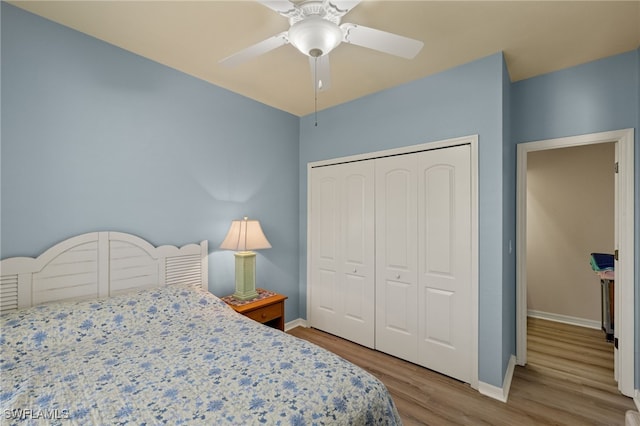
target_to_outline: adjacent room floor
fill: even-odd
[[[383,381],[391,393],[405,425],[571,425],[624,425],[625,411],[636,408],[633,401],[618,392],[613,376],[613,348],[601,331],[530,318],[528,334],[528,366],[516,367],[507,404],[479,394],[468,385],[413,364],[314,329],[298,327],[288,331],[293,335],[319,345],[366,369]]]

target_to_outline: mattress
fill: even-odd
[[[43,305],[7,314],[0,318],[0,370],[2,377],[0,400],[4,424],[225,424],[252,425],[371,424],[392,425],[401,423],[395,406],[385,386],[372,375],[336,355],[314,345],[258,323],[236,313],[219,299],[206,291],[188,286],[170,286],[101,300],[69,302]]]

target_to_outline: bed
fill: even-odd
[[[11,258],[0,262],[2,306],[0,346],[1,403],[3,424],[24,424],[25,419],[34,424],[281,424],[285,425],[338,424],[401,424],[397,410],[384,385],[370,374],[341,358],[312,344],[258,323],[237,313],[207,290],[207,241],[178,248],[171,246],[154,247],[140,238],[124,233],[100,232],[74,237],[55,246],[36,258]]]

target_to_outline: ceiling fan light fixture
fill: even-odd
[[[289,42],[305,55],[315,57],[326,55],[338,45],[342,42],[343,36],[342,31],[338,25],[332,22],[319,17],[308,17],[296,23],[291,26],[288,34]]]

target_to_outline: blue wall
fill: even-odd
[[[286,318],[298,318],[298,117],[256,102],[23,11],[2,2],[2,124],[0,257],[34,256],[55,243],[76,234],[100,230],[117,230],[134,233],[154,244],[183,244],[208,238],[210,254],[210,290],[221,296],[234,291],[234,254],[217,249],[233,219],[246,215],[260,220],[273,248],[258,253],[257,280],[260,285],[288,294]]]
[[[635,256],[636,332],[635,379],[636,389],[640,384],[640,326],[640,288],[638,271],[640,266],[640,249],[638,233],[640,229],[640,150],[638,146],[640,123],[640,49],[600,60],[512,84],[512,141],[518,143],[629,128],[635,128]]]
[[[506,64],[503,63],[502,83],[503,107],[503,156],[502,160],[503,196],[503,249],[502,316],[503,320],[502,325],[503,346],[502,351],[502,360],[503,372],[507,369],[510,359],[516,352],[516,309],[517,305],[516,296],[516,259],[515,255],[516,229],[516,151],[511,141],[511,84]]]
[[[503,318],[503,206],[503,59],[501,54],[496,54],[460,67],[423,79],[368,96],[318,113],[318,127],[314,126],[314,115],[303,117],[300,122],[300,246],[301,254],[300,315],[306,315],[306,252],[307,188],[306,163],[314,161],[370,152],[475,134],[479,134],[479,156],[480,288],[479,377],[481,381],[501,387],[505,368],[503,357],[503,346],[511,354],[515,348],[515,336],[503,336],[503,321],[513,322],[508,318]]]

